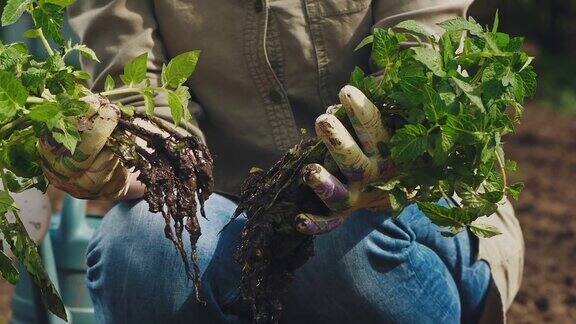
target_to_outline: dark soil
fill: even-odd
[[[517,135],[509,139],[507,149],[509,157],[518,161],[521,171],[519,175],[525,183],[526,188],[519,202],[515,204],[517,214],[523,230],[526,244],[526,257],[523,284],[509,315],[510,323],[576,323],[576,217],[576,139],[576,116],[560,114],[534,106],[528,106],[526,116]]]

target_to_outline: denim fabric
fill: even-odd
[[[481,311],[491,278],[489,266],[483,261],[475,261],[477,243],[467,231],[450,238],[441,236],[439,230],[414,206],[410,206],[396,220],[383,213],[359,212],[331,233],[317,237],[315,241],[315,257],[297,272],[296,278],[285,298],[284,323],[438,323],[474,323]],[[205,305],[196,301],[193,284],[185,276],[182,261],[170,241],[164,238],[162,216],[149,213],[145,202],[122,202],[105,216],[88,249],[88,267],[87,284],[94,302],[98,323],[250,323],[250,318],[240,300],[238,289],[240,272],[233,258],[244,219],[238,219],[220,234],[236,206],[232,201],[215,194],[205,204],[208,220],[200,218],[203,233],[198,243],[198,254],[202,278],[202,294]]]

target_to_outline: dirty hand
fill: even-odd
[[[85,99],[90,105],[90,109],[81,122],[86,124],[85,130],[81,132],[81,138],[73,155],[49,135],[42,136],[39,141],[38,149],[41,159],[41,166],[46,176],[52,185],[78,198],[85,199],[106,199],[115,200],[124,196],[129,186],[129,172],[105,145],[118,123],[119,113],[118,107],[112,104],[106,99],[99,96],[92,96]]]
[[[380,113],[373,103],[359,90],[352,86],[345,86],[340,92],[339,97],[361,145],[359,145],[337,117],[328,113],[319,116],[315,125],[317,135],[326,145],[333,159],[346,179],[346,185],[330,173],[321,164],[310,164],[304,167],[303,172],[304,182],[312,189],[331,211],[330,216],[323,216],[308,214],[299,214],[296,219],[298,230],[304,234],[315,235],[329,232],[343,223],[348,216],[359,209],[385,210],[390,208],[390,203],[387,195],[378,190],[367,190],[369,183],[389,178],[393,172],[393,168],[381,152],[381,145],[389,141],[389,135],[383,125]]]

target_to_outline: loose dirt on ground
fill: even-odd
[[[516,205],[516,212],[522,226],[526,245],[526,256],[523,283],[520,291],[510,312],[511,323],[576,323],[576,116],[560,114],[533,106],[529,106],[518,134],[510,138],[506,147],[509,157],[518,161],[520,166],[520,176],[525,183],[526,187],[521,199]]]

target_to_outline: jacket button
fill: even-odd
[[[259,13],[263,10],[263,1],[265,0],[254,0],[254,7],[256,12]]]
[[[278,91],[274,89],[272,90],[270,90],[269,95],[270,100],[274,103],[277,104],[281,103],[283,99],[283,98],[282,94]]]

